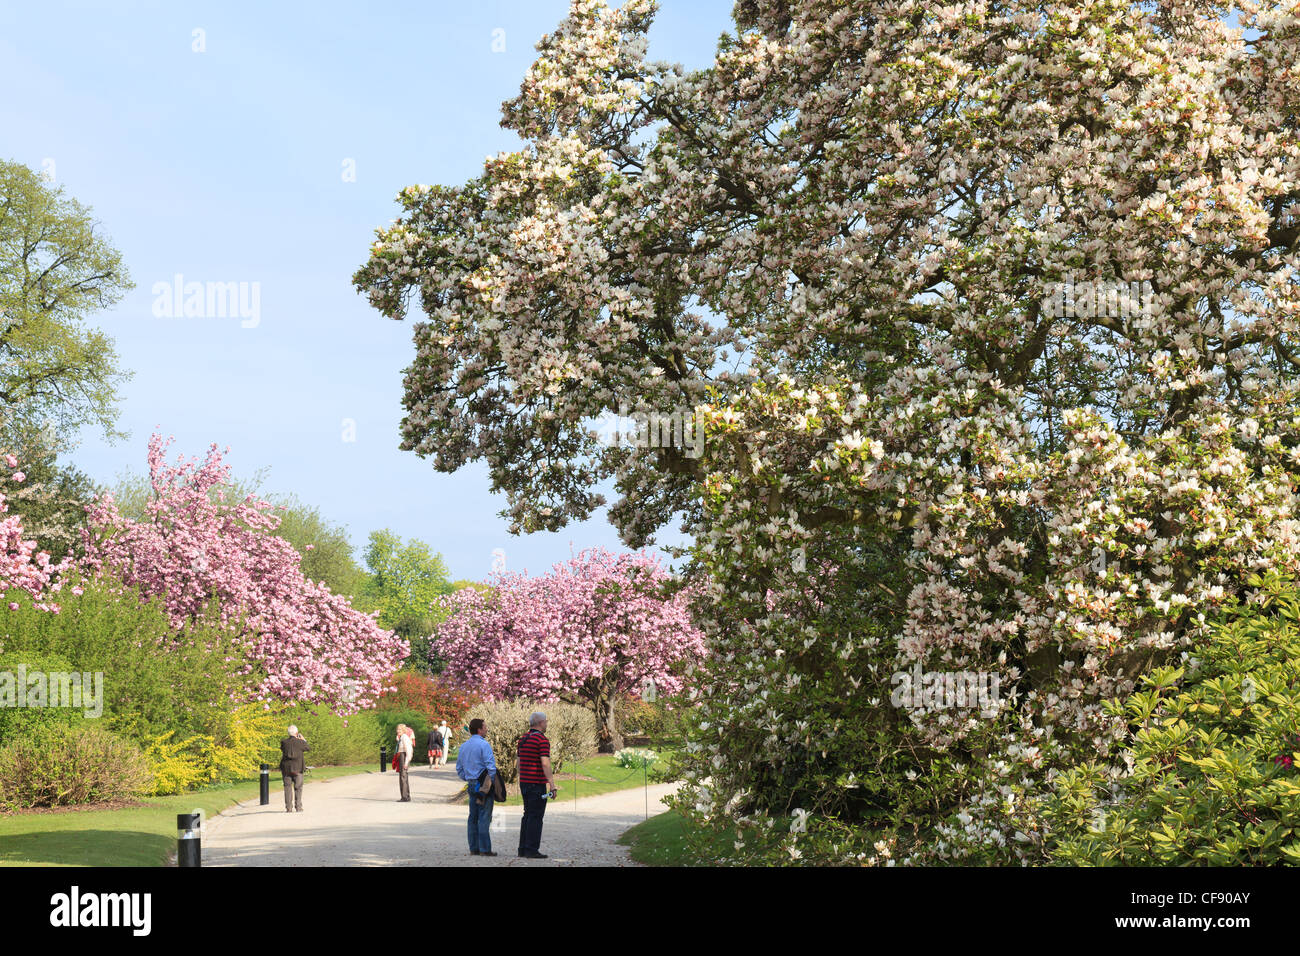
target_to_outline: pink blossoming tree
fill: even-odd
[[[57,613],[57,605],[42,600],[60,567],[50,563],[49,554],[36,551],[36,542],[25,537],[20,516],[7,514],[9,507],[3,489],[5,483],[21,483],[25,476],[18,468],[18,460],[12,455],[5,455],[2,462],[9,472],[7,476],[0,470],[0,595],[12,590],[23,590],[37,599],[37,607]],[[19,605],[11,602],[8,607],[13,611]]]
[[[692,624],[686,593],[668,594],[669,576],[656,557],[644,552],[615,554],[603,549],[590,549],[557,566],[547,575],[535,578],[520,574],[500,574],[489,591],[466,588],[442,598],[451,615],[435,632],[434,648],[447,662],[445,675],[479,689],[489,699],[523,696],[580,703],[592,708],[597,718],[602,750],[615,750],[623,746],[613,711],[619,695],[639,695],[651,680],[658,693],[673,694],[682,690],[684,664],[699,659],[704,651],[703,636]]]
[[[227,501],[222,490],[230,474],[214,444],[204,460],[179,458],[173,466],[164,457],[168,443],[156,434],[150,439],[148,460],[153,493],[143,522],[124,519],[108,496],[91,508],[85,539],[85,566],[90,573],[108,569],[139,590],[145,599],[161,601],[181,632],[216,599],[223,622],[246,637],[247,671],[257,685],[251,690],[256,699],[326,704],[343,714],[371,705],[409,650],[408,644],[350,605],[349,601],[303,575],[300,556],[288,542],[273,533],[279,522],[269,503],[250,496],[241,501]]]

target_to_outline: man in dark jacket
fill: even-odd
[[[296,726],[292,725],[288,727],[288,736],[280,742],[282,757],[280,764],[280,770],[283,780],[286,812],[291,812],[303,810],[302,801],[303,777],[305,770],[304,755],[310,748]]]

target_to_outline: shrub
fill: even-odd
[[[1052,856],[1060,863],[1135,866],[1300,864],[1300,842],[1293,829],[1300,814],[1300,598],[1294,584],[1271,574],[1267,579],[1251,578],[1249,584],[1262,589],[1259,605],[1238,607],[1210,631],[1212,639],[1194,667],[1164,667],[1143,678],[1141,689],[1110,710],[1129,721],[1131,775],[1115,778],[1095,763],[1063,772],[1045,806]]]
[[[167,732],[151,740],[143,753],[153,778],[152,795],[171,795],[194,789],[209,782],[207,761],[204,756],[211,743],[211,739],[201,735],[179,737],[173,732]]]
[[[247,779],[256,776],[261,762],[275,762],[279,759],[277,743],[283,726],[281,713],[266,710],[259,704],[247,704],[216,716],[204,733],[181,737],[171,732],[156,737],[149,744],[145,756],[154,778],[154,795],[178,793],[213,783]]]
[[[451,727],[462,726],[468,712],[477,702],[477,696],[444,678],[430,678],[412,670],[402,670],[392,677],[390,690],[385,691],[376,704],[379,710],[417,711],[434,727],[444,718]]]
[[[662,749],[671,744],[679,744],[686,739],[687,708],[681,697],[661,698],[654,702],[635,699],[628,699],[620,703],[618,710],[620,725],[624,733],[648,737],[654,744]]]
[[[620,731],[625,735],[654,736],[661,731],[664,721],[664,710],[660,704],[636,699],[627,699],[619,702],[616,709]]]
[[[20,691],[19,684],[35,674],[70,673],[73,669],[64,657],[51,655],[28,653],[0,654],[0,680],[6,685],[0,695],[0,744],[27,737],[43,734],[58,728],[65,728],[84,719],[84,709],[59,706],[17,706],[20,692],[27,701],[31,684]],[[49,688],[40,691],[46,704],[55,702],[49,697]],[[8,700],[9,692],[13,694],[13,701]]]
[[[9,809],[74,805],[136,797],[149,792],[152,783],[148,767],[138,747],[103,728],[82,722],[78,724],[50,728],[12,741],[0,748],[0,804]]]
[[[306,759],[309,766],[337,766],[370,763],[377,759],[379,747],[385,739],[375,711],[363,711],[345,718],[325,710],[314,712],[305,705],[299,705],[281,714],[277,740],[283,736],[290,724],[296,725],[310,746]],[[273,762],[278,764],[278,750]]]
[[[233,707],[232,701],[257,677],[237,674],[244,661],[234,638],[210,619],[196,623],[180,639],[161,605],[141,604],[136,591],[110,580],[69,580],[59,595],[60,614],[47,614],[18,598],[19,609],[7,612],[2,650],[19,658],[54,654],[72,670],[104,673],[103,716],[108,728],[145,746],[172,731],[180,738],[205,733]]]
[[[547,735],[550,741],[552,769],[558,774],[565,762],[580,760],[595,752],[597,745],[596,718],[590,710],[579,705],[518,699],[480,704],[473,709],[470,716],[482,718],[487,722],[487,738],[492,746],[498,771],[509,784],[518,780],[517,742],[529,730],[528,718],[535,711],[544,711],[548,718]]]
[[[423,713],[413,709],[381,709],[373,712],[380,734],[380,744],[386,746],[390,755],[394,752],[396,741],[396,729],[398,725],[404,723],[412,727],[416,732],[413,757],[414,762],[427,762],[427,752],[425,744],[430,726],[436,726],[436,722]]]
[[[209,774],[211,781],[218,782],[245,779],[256,776],[261,762],[278,763],[279,755],[278,742],[284,734],[280,710],[270,710],[263,705],[254,703],[243,705],[219,716],[209,731],[212,747],[208,757],[210,767]]]

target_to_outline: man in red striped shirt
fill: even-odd
[[[519,780],[524,807],[521,827],[518,856],[531,859],[545,859],[547,855],[540,853],[541,832],[547,799],[554,798],[557,790],[551,767],[549,741],[545,734],[547,723],[546,715],[539,711],[530,716],[530,730],[518,743]]]

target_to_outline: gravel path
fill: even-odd
[[[203,866],[549,866],[633,866],[627,849],[614,842],[627,828],[645,819],[647,795],[643,787],[590,797],[572,798],[572,782],[560,778],[560,798],[547,807],[541,849],[549,860],[523,860],[516,855],[522,807],[494,807],[492,835],[493,849],[501,855],[491,858],[470,856],[467,841],[468,806],[448,802],[462,786],[451,765],[433,770],[419,766],[409,773],[412,803],[399,803],[397,774],[370,772],[314,783],[308,773],[302,813],[287,814],[283,808],[283,793],[274,777],[270,806],[260,806],[256,798],[230,808],[206,824],[203,836]],[[675,783],[649,787],[650,815],[665,811],[661,798],[674,791]]]

